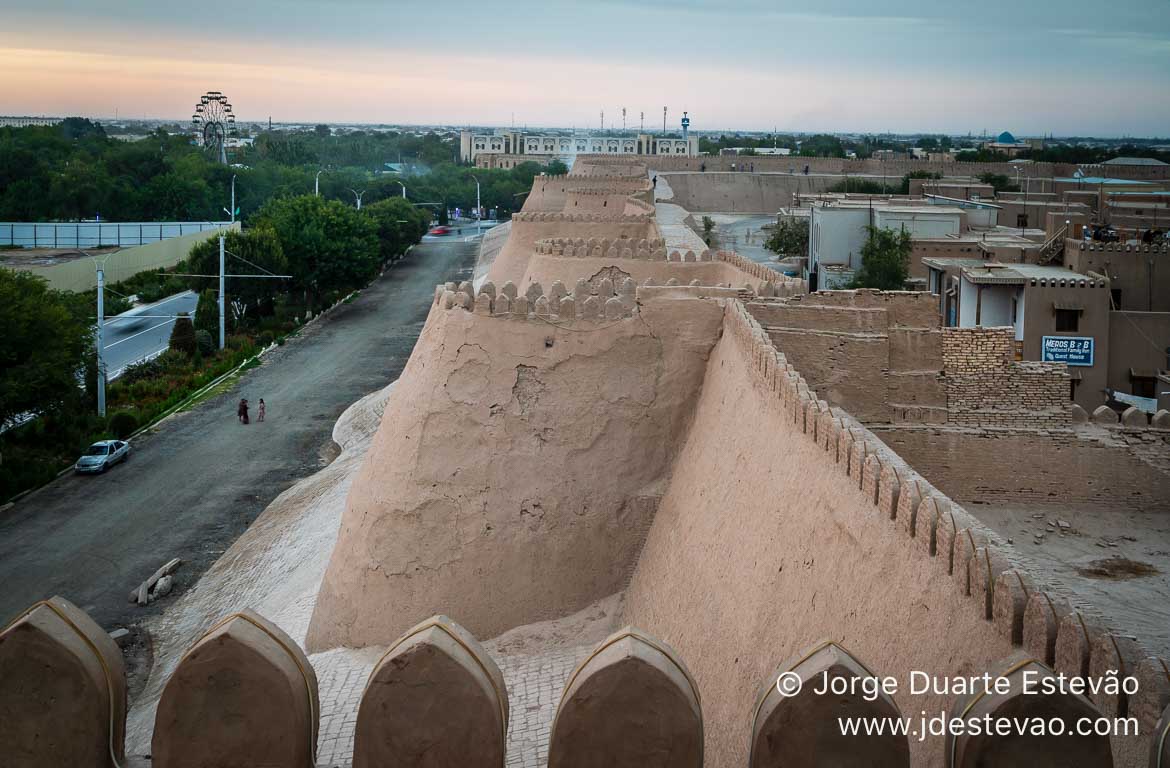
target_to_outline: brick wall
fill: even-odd
[[[965,426],[1007,426],[1060,427],[1068,424],[1069,380],[1065,364],[1014,361],[1014,328],[946,328],[942,335],[943,383],[947,395],[948,423]]]
[[[1148,512],[1170,512],[1170,473],[1153,458],[1167,459],[1170,448],[1154,430],[1145,430],[1148,440],[1137,434],[1120,437],[1119,430],[1096,427],[1073,429],[965,428],[916,426],[875,429],[883,441],[945,493],[962,503],[999,504],[1092,504],[1104,510],[1131,508]]]

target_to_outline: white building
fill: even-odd
[[[479,155],[527,155],[568,159],[581,154],[697,156],[698,152],[698,138],[694,136],[683,138],[663,138],[650,134],[639,134],[634,137],[579,135],[530,135],[513,131],[506,131],[490,134],[461,131],[460,155],[461,161],[474,163]]]
[[[957,236],[963,231],[965,211],[958,207],[939,205],[892,205],[884,201],[875,204],[865,200],[843,200],[814,205],[811,211],[809,237],[809,258],[805,277],[811,279],[815,273],[817,289],[845,288],[861,265],[861,251],[867,240],[869,227],[907,232],[915,239],[930,239]]]
[[[62,122],[62,118],[48,117],[12,116],[0,116],[0,127],[9,127],[18,128],[34,126],[51,126],[56,125]]]

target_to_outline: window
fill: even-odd
[[[1060,332],[1077,332],[1079,328],[1079,323],[1080,311],[1072,309],[1057,309],[1055,312],[1055,331]]]

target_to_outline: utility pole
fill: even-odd
[[[600,110],[600,128],[603,133],[604,131],[605,126],[604,123],[604,110]]]
[[[640,132],[644,134],[644,111],[640,111]]]
[[[667,108],[665,105],[663,108],[663,136],[666,132],[667,118]]]
[[[237,175],[233,174],[231,181],[231,223],[235,224],[236,208],[236,203],[235,188]]]
[[[222,233],[219,237],[219,286],[218,299],[219,321],[219,350],[225,349],[225,237]]]
[[[106,413],[106,384],[104,350],[104,260],[97,264],[97,337],[96,341],[97,353],[97,367],[96,378],[98,415],[104,417]]]
[[[626,108],[624,107],[622,108],[623,128],[623,133],[626,129]]]

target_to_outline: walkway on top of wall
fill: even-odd
[[[659,176],[657,180],[655,209],[658,226],[666,245],[668,253],[675,250],[684,253],[689,250],[697,254],[708,248],[700,236],[684,222],[690,213],[678,205],[659,201],[673,199],[674,195],[673,191],[664,177]]]

